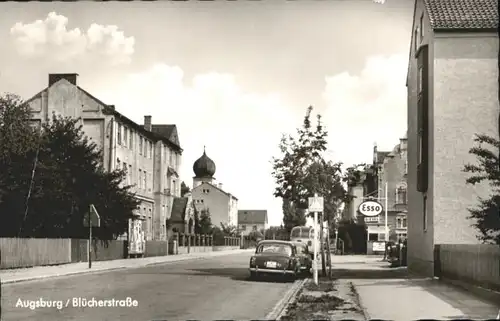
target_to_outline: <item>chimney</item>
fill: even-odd
[[[407,149],[407,138],[400,138],[400,150],[402,151],[406,151]]]
[[[218,183],[218,187],[219,189],[223,189],[223,184],[222,183]]]
[[[373,164],[377,164],[378,163],[377,152],[377,144],[375,141],[373,149]]]
[[[144,128],[149,131],[152,131],[152,116],[148,115],[145,115],[144,118]]]
[[[48,82],[49,82],[48,86],[50,87],[51,86],[55,83],[62,79],[64,79],[76,86],[77,84],[77,80],[78,74],[76,73],[67,73],[63,74],[49,74],[49,78]]]

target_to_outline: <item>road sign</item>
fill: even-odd
[[[365,201],[359,205],[358,210],[361,214],[365,216],[372,217],[377,216],[382,213],[383,209],[383,206],[379,203],[375,201],[369,200],[370,201]]]
[[[84,214],[84,226],[87,227],[91,227],[89,226],[96,227],[100,227],[100,217],[94,205],[90,205],[90,211]],[[90,224],[89,221],[89,215],[90,217]]]
[[[315,197],[309,197],[308,200],[308,208],[309,212],[323,212],[323,207],[324,201],[323,197],[313,196]]]

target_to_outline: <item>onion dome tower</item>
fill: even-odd
[[[194,162],[193,167],[193,171],[195,175],[193,179],[193,188],[199,185],[204,182],[212,183],[214,179],[213,175],[215,174],[216,170],[216,166],[213,160],[208,157],[206,153],[205,146],[204,151],[202,156]]]

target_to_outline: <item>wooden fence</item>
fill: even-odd
[[[435,246],[434,254],[435,276],[447,279],[456,280],[496,291],[500,291],[500,247],[496,245],[443,244]]]

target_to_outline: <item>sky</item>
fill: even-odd
[[[272,156],[279,156],[278,145],[282,134],[294,133],[301,125],[308,105],[314,106],[313,114],[321,114],[329,134],[326,158],[348,165],[371,162],[374,142],[382,150],[392,150],[406,131],[406,75],[412,23],[413,0],[387,0],[383,5],[368,0],[296,1],[265,0],[257,1],[115,2],[111,3],[77,2],[56,2],[2,3],[0,15],[0,92],[16,93],[27,100],[48,85],[48,73],[79,73],[78,85],[141,125],[144,115],[152,115],[153,124],[176,124],[183,151],[181,179],[192,187],[192,163],[203,154],[203,147],[218,167],[215,176],[225,190],[239,198],[239,209],[267,209],[270,225],[282,224],[281,200],[273,197]]]

